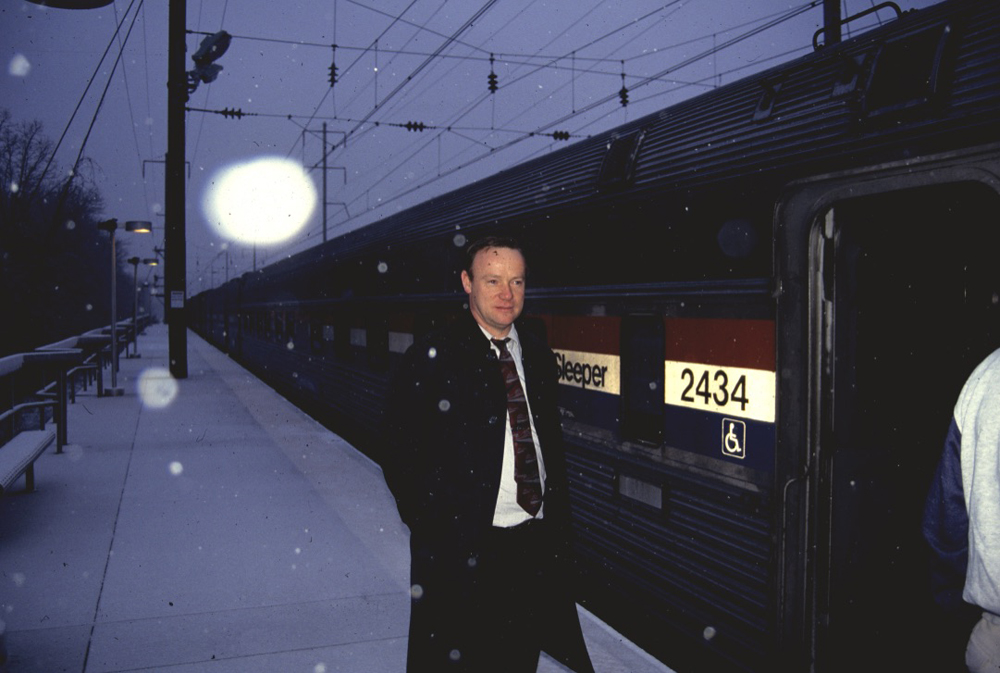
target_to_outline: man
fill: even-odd
[[[454,324],[425,336],[406,352],[391,388],[387,404],[390,454],[383,469],[401,516],[411,532],[411,614],[407,671],[418,673],[448,671],[534,673],[542,649],[580,673],[593,671],[584,643],[570,586],[569,523],[566,471],[556,399],[556,359],[545,343],[513,325],[523,310],[527,264],[516,241],[490,237],[470,246],[461,279],[470,307]]]
[[[925,510],[923,527],[925,536],[936,558],[934,580],[939,604],[953,608],[958,602],[958,586],[964,600],[982,610],[982,617],[973,629],[966,650],[966,666],[974,673],[1000,670],[1000,349],[983,361],[970,376],[960,394],[947,435],[943,454],[932,483]]]

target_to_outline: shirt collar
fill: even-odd
[[[520,348],[519,338],[517,332],[516,327],[512,324],[509,332],[505,338],[509,339],[519,350]],[[490,340],[492,349],[497,347],[491,342],[495,337],[477,323],[477,325],[486,338]]]

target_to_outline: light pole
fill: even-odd
[[[130,356],[126,353],[127,357],[138,357],[137,339],[138,335],[137,314],[138,291],[137,282],[137,268],[140,261],[140,257],[134,256],[128,259],[127,262],[133,265],[133,319],[132,323],[133,335],[133,354]]]
[[[145,258],[140,260],[136,255],[127,260],[133,267],[133,319],[132,323],[133,331],[133,352],[131,356],[126,356],[136,358],[140,357],[138,350],[138,324],[137,320],[138,310],[138,291],[137,268],[140,262],[147,265],[152,266],[158,265],[158,260],[155,258]]]
[[[105,388],[105,396],[122,396],[123,390],[117,386],[118,356],[117,333],[117,262],[115,240],[115,232],[118,227],[118,219],[112,218],[98,224],[98,229],[109,232],[111,247],[111,376],[111,388]],[[127,221],[124,226],[126,231],[137,233],[151,233],[151,223],[144,221]]]
[[[141,294],[140,292],[141,301],[146,315],[152,318],[155,317],[153,312],[152,303],[152,290],[151,285],[148,281],[144,281]]]
[[[165,320],[168,325],[169,369],[175,379],[183,379],[188,377],[185,305],[186,301],[186,249],[185,212],[186,196],[184,178],[185,154],[185,106],[189,96],[187,89],[186,54],[186,12],[187,0],[169,0],[168,31],[168,69],[167,140],[165,194],[167,206],[164,244],[166,249],[165,298]]]

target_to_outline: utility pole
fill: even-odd
[[[327,123],[323,121],[322,130],[322,177],[323,199],[322,213],[323,229],[323,243],[327,242]]]
[[[328,207],[331,203],[328,197],[328,184],[327,171],[332,170],[343,171],[345,186],[347,181],[347,167],[333,166],[328,166],[328,123],[323,122],[321,131],[322,153],[321,162],[319,166],[322,173],[322,221],[323,243],[328,241]],[[305,165],[305,139],[307,133],[314,134],[313,130],[303,128],[302,137],[303,163]],[[343,141],[346,145],[346,134],[341,131],[332,131],[344,137]],[[338,202],[334,205],[342,205],[346,208],[346,204]],[[318,166],[312,165],[310,171]]]
[[[824,46],[829,46],[841,42],[842,35],[841,30],[840,0],[824,0]]]
[[[186,69],[186,0],[169,0],[168,53],[168,104],[167,117],[168,143],[166,157],[165,199],[166,203],[165,259],[165,320],[168,325],[169,369],[175,379],[188,378],[186,300],[186,244],[185,221],[186,198],[184,177],[185,157],[185,105],[188,98]]]

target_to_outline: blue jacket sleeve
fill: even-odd
[[[931,549],[930,570],[931,587],[936,602],[944,608],[955,608],[961,605],[968,557],[968,515],[964,499],[960,458],[961,432],[953,418],[947,433],[944,449],[933,479],[925,506],[923,521],[923,534]]]

